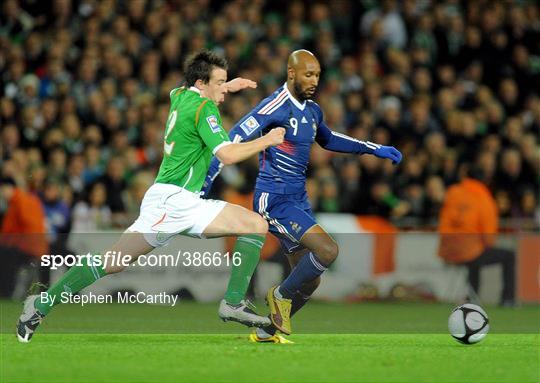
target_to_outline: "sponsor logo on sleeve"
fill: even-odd
[[[256,130],[260,125],[257,121],[253,116],[250,116],[250,117],[243,122],[242,122],[240,126],[244,133],[249,136],[252,132]]]
[[[212,116],[208,116],[206,119],[213,133],[219,133],[221,130],[221,126],[220,126],[216,116],[214,115],[210,115]]]

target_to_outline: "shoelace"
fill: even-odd
[[[254,311],[256,308],[256,306],[248,299],[244,299],[244,303],[246,306],[248,308]]]
[[[28,322],[29,324],[35,328],[37,325],[41,324],[42,321],[44,317],[38,312],[28,320]]]

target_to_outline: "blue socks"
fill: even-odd
[[[283,281],[279,288],[279,292],[284,298],[291,299],[295,296],[296,292],[300,289],[303,283],[311,281],[321,275],[327,268],[314,254],[310,252],[302,257],[300,261],[292,271],[290,275]]]

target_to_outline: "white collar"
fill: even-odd
[[[193,86],[189,87],[189,90],[193,91],[199,94],[200,96],[201,92],[198,88],[194,87],[196,86]]]
[[[290,92],[287,86],[287,83],[285,83],[284,86],[286,93],[289,98],[297,108],[303,111],[305,108],[306,104],[305,100],[303,103],[301,103],[295,98],[293,96]]]

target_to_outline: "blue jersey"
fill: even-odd
[[[265,134],[270,130],[277,127],[282,127],[286,129],[285,139],[281,145],[268,148],[259,154],[259,172],[256,184],[256,190],[280,194],[291,194],[303,192],[305,188],[307,168],[311,146],[315,141],[324,148],[333,151],[351,153],[373,153],[380,145],[369,142],[364,142],[330,130],[324,121],[322,110],[316,102],[309,100],[301,103],[292,96],[285,84],[261,102],[238,122],[229,133],[231,141],[236,142],[252,140]],[[219,162],[215,156],[210,166],[207,179],[202,191],[208,191],[212,182],[219,173],[220,167]]]
[[[284,250],[289,253],[303,249],[300,241],[303,236],[316,222],[305,191],[306,173],[311,146],[315,141],[324,148],[333,151],[351,153],[372,153],[381,146],[370,142],[363,142],[330,130],[324,121],[321,109],[317,103],[309,100],[301,103],[292,96],[285,84],[258,105],[238,122],[229,133],[231,141],[236,142],[251,140],[263,135],[273,128],[282,127],[286,129],[284,141],[281,145],[268,148],[259,155],[259,171],[254,194],[253,209],[263,216],[269,224],[269,230],[279,239]],[[211,163],[202,192],[207,194],[215,177],[219,174],[221,164],[215,156]]]

